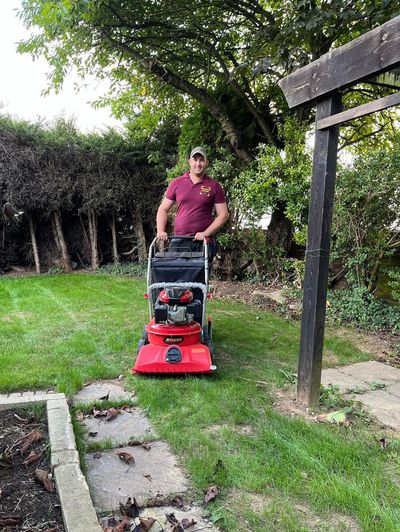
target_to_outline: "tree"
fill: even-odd
[[[282,150],[285,140],[278,132],[289,114],[277,81],[288,73],[325,53],[334,45],[342,44],[392,17],[398,10],[392,1],[379,5],[372,0],[298,0],[290,3],[284,0],[269,2],[262,0],[194,0],[190,2],[182,0],[133,0],[126,2],[115,0],[23,0],[21,16],[27,26],[34,30],[32,37],[19,46],[20,51],[45,56],[52,68],[51,79],[55,87],[59,87],[73,64],[82,75],[88,72],[112,79],[112,89],[107,101],[112,102],[115,113],[125,114],[140,127],[151,128],[173,113],[183,117],[193,110],[193,102],[199,104],[211,115],[223,133],[221,143],[225,140],[241,161],[250,163],[256,154],[260,143]],[[292,229],[285,202],[275,204],[270,241],[276,240],[277,235],[289,242]],[[310,109],[301,111],[301,119],[310,120]]]
[[[345,273],[349,284],[366,288],[372,293],[376,288],[383,257],[389,256],[400,248],[400,230],[399,223],[400,201],[400,139],[398,134],[393,143],[393,148],[389,150],[376,150],[357,156],[353,167],[339,170],[338,174],[336,200],[332,228],[333,258],[340,259],[343,268],[341,273]]]

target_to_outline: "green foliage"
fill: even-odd
[[[390,279],[389,283],[388,283],[392,290],[392,294],[395,299],[399,301],[400,301],[400,267],[394,267],[388,270],[388,272],[389,279]]]
[[[299,243],[305,243],[308,203],[309,181],[311,173],[311,155],[305,144],[307,125],[294,118],[289,118],[281,129],[281,134],[285,148],[281,150],[273,146],[261,145],[254,164],[246,166],[239,175],[234,185],[233,200],[249,221],[255,222],[267,212],[272,212],[279,203],[285,205],[285,214],[292,223],[294,228],[294,238]]]
[[[378,330],[383,329],[390,330],[395,333],[400,331],[400,307],[391,305],[374,297],[365,287],[355,287],[348,290],[338,290],[330,292],[328,299],[329,303],[327,309],[328,315],[340,323],[347,323],[367,329],[372,330]]]
[[[114,276],[131,276],[139,278],[146,278],[147,266],[148,265],[135,262],[120,262],[116,263],[111,263],[100,267],[95,273],[102,274],[106,274]]]
[[[390,151],[381,149],[361,154],[356,158],[352,168],[340,168],[338,175],[336,197],[332,231],[333,239],[333,247],[332,258],[340,258],[347,273],[349,284],[361,287],[366,286],[370,292],[375,290],[382,258],[394,252],[400,245],[400,234],[397,228],[400,209],[400,136],[393,138],[393,147]]]

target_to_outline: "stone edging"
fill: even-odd
[[[0,410],[4,410],[28,405],[39,402],[46,402],[48,426],[51,450],[51,465],[62,510],[64,525],[67,532],[101,532],[101,528],[89,493],[89,489],[85,478],[80,469],[79,458],[75,443],[75,439],[68,405],[64,394],[40,392],[26,392],[6,395],[0,394]]]

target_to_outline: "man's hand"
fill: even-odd
[[[193,240],[197,240],[201,241],[208,237],[206,237],[204,232],[198,232],[194,235]]]
[[[167,241],[168,239],[168,234],[164,231],[159,231],[156,236],[157,239],[163,241]]]

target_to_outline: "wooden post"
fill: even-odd
[[[324,333],[330,245],[330,236],[336,173],[338,133],[338,126],[333,126],[323,130],[316,130],[308,224],[308,240],[306,254],[305,273],[301,333],[297,396],[299,401],[311,406],[317,405],[319,401]],[[317,103],[316,122],[341,111],[341,96],[337,92]]]

